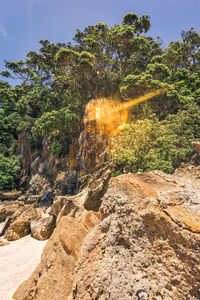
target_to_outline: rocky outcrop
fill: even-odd
[[[10,192],[4,192],[0,191],[0,201],[10,200],[13,201],[11,200],[16,200],[22,193],[23,192],[19,191],[14,190]]]
[[[54,200],[52,207],[52,214],[57,217],[57,224],[61,217],[65,215],[69,215],[81,219],[85,211],[90,210],[98,211],[101,203],[101,199],[107,189],[108,183],[111,177],[111,167],[112,166],[108,165],[101,166],[101,167],[93,172],[91,176],[88,176],[88,184],[79,194],[70,196],[71,195],[61,196],[57,196]]]
[[[39,300],[54,299],[59,300],[67,298],[71,291],[75,265],[77,260],[82,242],[87,232],[87,231],[83,225],[73,218],[68,216],[61,219],[53,234],[47,243],[43,251],[41,262],[28,280],[22,283],[15,293],[13,298],[17,300]]]
[[[4,202],[0,202],[0,223],[6,220],[6,218],[12,215],[19,209],[24,206],[23,205],[23,204],[19,202],[13,201],[2,201]]]
[[[157,171],[146,173],[122,175],[111,179],[104,196],[98,199],[99,211],[85,210],[83,203],[84,195],[79,193],[79,201],[74,202],[76,195],[66,199],[58,198],[57,215],[59,215],[61,207],[67,203],[66,213],[74,215],[79,221],[70,216],[61,217],[57,226],[47,244],[43,253],[41,262],[31,277],[20,286],[15,294],[14,299],[26,300],[31,299],[41,300],[46,299],[87,300],[123,299],[128,300],[149,299],[164,300],[185,299],[195,300],[200,298],[199,286],[200,270],[200,215],[199,211],[200,199],[200,167],[185,165],[173,175],[168,175]],[[80,214],[75,212],[81,202],[83,210]],[[182,177],[185,169],[186,177]]]
[[[162,173],[151,172],[146,174],[134,175],[123,175],[111,180],[108,190],[105,195],[100,210],[104,220],[90,232],[85,239],[81,250],[71,295],[69,299],[167,299],[198,299],[200,295],[199,289],[200,263],[199,245],[200,241],[199,229],[200,223],[200,218],[192,209],[188,207],[187,188],[179,184],[179,180],[170,175],[165,177]],[[182,202],[180,203],[179,192],[182,192]],[[167,201],[162,202],[161,198]]]
[[[30,232],[30,225],[32,221],[42,215],[40,214],[42,213],[40,209],[36,209],[32,207],[27,208],[27,207],[23,209],[18,211],[13,215],[11,219],[10,224],[5,234],[5,238],[10,241],[16,240],[29,234]]]
[[[31,179],[29,183],[29,188],[27,192],[27,194],[34,195],[40,194],[46,191],[47,188],[49,188],[49,181],[44,177],[39,175],[39,174],[35,174],[37,175],[34,175]]]
[[[19,135],[18,139],[19,145],[17,152],[17,154],[21,155],[22,159],[21,183],[22,186],[26,186],[27,182],[26,182],[29,176],[33,176],[37,174],[55,176],[61,166],[65,166],[66,158],[60,158],[56,155],[52,155],[51,150],[52,142],[45,138],[42,139],[39,149],[32,149],[28,137],[25,135]]]
[[[100,224],[102,220],[102,216],[100,212],[88,211],[84,213],[84,215],[82,220],[84,225],[88,228],[89,232],[90,231],[97,225]]]
[[[47,213],[43,213],[41,217],[38,218],[31,222],[31,233],[34,238],[38,240],[44,240],[48,239],[51,235],[55,227],[55,218]]]
[[[44,156],[45,160],[36,159],[35,163],[31,168],[40,172],[31,179],[25,202],[39,199],[37,206],[47,206],[53,204],[48,210],[40,207],[40,214],[36,216],[34,211],[32,219],[28,217],[27,227],[23,229],[22,223],[26,223],[27,208],[20,208],[19,212],[10,217],[10,225],[6,231],[6,236],[17,237],[32,230],[32,235],[39,239],[44,239],[51,236],[43,252],[41,262],[32,275],[27,281],[23,282],[14,295],[14,299],[27,300],[59,299],[68,300],[104,300],[108,299],[141,300],[172,300],[176,299],[191,300],[200,299],[200,250],[200,168],[198,164],[199,153],[194,157],[193,164],[184,164],[172,175],[165,174],[159,171],[144,173],[122,175],[111,179],[111,167],[107,153],[107,142],[100,133],[94,122],[86,119],[85,128],[78,141],[79,147],[74,150],[72,164],[66,172],[61,172],[56,176],[53,184],[44,177],[46,165],[50,152],[50,147],[45,146],[48,151]],[[29,210],[37,209],[30,205]],[[46,213],[41,216],[42,209]],[[53,232],[55,221],[57,226]],[[198,144],[193,146],[198,150]]]

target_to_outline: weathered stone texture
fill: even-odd
[[[87,231],[84,226],[72,217],[67,216],[62,218],[45,247],[42,254],[41,262],[28,280],[22,283],[15,293],[13,298],[17,300],[48,300],[46,299],[56,300],[67,299],[67,298],[71,291],[75,266],[77,258],[78,258],[81,245]]]
[[[198,166],[185,165],[173,175],[168,175],[158,171],[146,173],[122,175],[111,179],[107,189],[101,186],[101,182],[93,180],[89,186],[79,194],[72,196],[56,197],[52,211],[57,218],[58,224],[44,250],[41,262],[30,278],[19,287],[14,296],[18,300],[61,300],[104,300],[108,299],[139,300],[196,300],[200,298],[200,171]],[[94,207],[95,211],[86,209],[85,202],[88,198],[89,207]],[[106,193],[102,198],[100,190]],[[62,214],[69,214],[63,218]]]
[[[40,216],[41,216],[41,211],[40,209],[36,209],[32,207],[26,209],[12,222],[11,223],[5,235],[6,239],[10,241],[16,240],[29,234],[30,232],[30,225],[32,221]]]
[[[36,219],[31,222],[31,233],[34,238],[40,240],[44,240],[48,239],[51,235],[55,227],[55,218],[47,213],[43,213],[42,216]]]
[[[183,226],[188,220],[189,208],[181,209],[179,205],[169,206],[167,211],[163,210],[158,201],[158,190],[167,193],[171,194],[179,189],[184,189],[175,182],[171,182],[152,172],[147,174],[135,175],[123,175],[111,180],[108,190],[104,197],[100,210],[103,216],[103,221],[90,232],[85,239],[80,254],[72,292],[69,299],[83,300],[100,299],[122,299],[126,300],[151,299],[186,299],[196,300],[200,298],[200,237],[196,229],[199,225],[199,218],[194,212],[190,211],[191,215],[190,226]],[[176,211],[176,219],[172,218]],[[174,211],[169,211],[173,207]]]

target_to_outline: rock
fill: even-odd
[[[55,198],[51,212],[57,216],[57,225],[44,250],[40,264],[29,279],[20,285],[13,298],[19,300],[65,299],[70,300],[103,300],[112,299],[135,300],[188,299],[193,300],[200,299],[200,247],[200,183],[200,167],[183,166],[173,176],[159,171],[144,173],[123,175],[113,178],[109,182],[107,190],[104,186],[107,182],[106,177],[100,181],[100,175],[90,178],[88,185],[81,193],[71,196],[59,196]],[[97,211],[86,210],[85,202],[86,198],[89,204]],[[98,174],[106,174],[106,169],[104,172]],[[63,217],[62,214],[69,214]],[[91,195],[91,199],[87,198]]]
[[[200,141],[196,141],[198,142],[192,142],[192,144],[194,147],[198,155],[200,155]]]
[[[54,195],[52,194],[51,193],[50,184],[48,180],[43,176],[41,176],[38,174],[37,174],[33,176],[29,183],[29,188],[26,194],[25,193],[24,202],[27,204],[39,203],[43,196],[44,202],[49,202],[49,203],[53,201],[50,198]],[[46,199],[48,195],[48,201],[45,200],[45,197]],[[47,194],[47,195],[45,194],[46,192]],[[48,191],[50,192],[47,192]]]
[[[23,206],[18,203],[19,202],[12,201],[2,201],[4,202],[0,202],[0,222],[6,221],[4,220],[9,216],[13,215],[18,209],[22,207]]]
[[[0,190],[0,199],[1,201],[10,200],[16,200],[22,193],[23,192],[19,191],[14,190],[10,192],[1,192]]]
[[[44,187],[45,186],[46,188],[46,190],[49,185],[49,183],[47,179],[42,176],[41,176],[38,174],[37,174],[33,176],[29,183],[30,186],[28,191],[27,193],[29,194],[36,195],[40,194]]]
[[[32,207],[30,207],[24,211],[12,222],[7,230],[5,235],[6,239],[10,241],[19,239],[20,238],[29,234],[30,232],[30,224],[33,220],[37,218],[41,215],[41,211],[40,209],[36,209]]]
[[[49,188],[49,189],[46,190],[41,197],[40,204],[42,206],[49,206],[53,204],[54,194],[53,190]]]
[[[90,178],[88,186],[79,193],[75,195],[59,196],[55,197],[52,207],[53,214],[57,217],[57,224],[61,217],[65,215],[70,215],[76,217],[80,219],[86,210],[92,210],[97,211],[101,203],[101,199],[107,188],[111,175],[111,169],[109,165],[101,169],[94,172],[93,176],[94,177]]]
[[[83,219],[83,223],[88,229],[89,230],[93,229],[94,227],[95,226],[99,224],[100,222],[101,224],[102,216],[100,212],[88,211],[84,214]]]
[[[63,217],[54,231],[51,237],[48,241],[43,251],[41,261],[40,263],[33,273],[30,278],[22,283],[12,297],[16,300],[44,300],[48,299],[55,300],[67,299],[67,298],[71,291],[73,279],[74,270],[79,253],[80,247],[87,231],[83,225],[73,218],[69,217]]]
[[[138,290],[136,294],[138,298],[138,300],[148,300],[149,299],[148,295],[145,290]]]
[[[26,209],[28,209],[29,205],[28,204],[28,208],[27,206],[23,206],[16,211],[15,213],[10,216],[7,217],[5,221],[6,222],[0,223],[2,224],[1,229],[0,236],[1,234],[1,236],[6,234],[6,232],[11,224],[15,222]]]
[[[109,180],[110,180],[111,176],[111,169],[109,165],[93,175],[95,175],[91,181],[87,189],[88,191],[87,195],[84,201],[84,208],[88,210],[93,210],[97,211],[98,210],[101,203],[101,199],[107,189]]]
[[[0,246],[5,246],[9,244],[9,243],[6,239],[2,238],[0,238]]]
[[[18,204],[20,201],[21,205],[24,201],[25,203],[26,197],[24,194],[22,195],[21,196],[17,198]]]
[[[26,204],[30,204],[37,203],[40,201],[40,195],[29,195],[27,199],[25,201]]]
[[[200,141],[198,142],[192,142],[192,144],[194,147],[196,151],[196,153],[193,158],[194,164],[199,166],[200,164]]]
[[[32,174],[37,174],[39,167],[40,161],[40,157],[39,156],[35,158],[33,162],[32,162],[30,167],[31,173]]]
[[[75,195],[79,192],[80,188],[79,175],[78,171],[74,170],[72,170],[72,172],[64,179],[62,183],[60,183],[60,184],[62,191],[63,194]],[[57,184],[59,184],[58,182]]]
[[[46,213],[45,213],[40,217],[31,222],[31,230],[32,236],[36,239],[40,240],[44,240],[48,239],[51,235],[55,227],[55,219],[53,216]]]
[[[68,215],[71,213],[73,214],[75,210],[76,207],[74,203],[75,201],[75,197],[71,196],[57,196],[54,200],[54,202],[52,206],[52,212],[56,217],[60,216],[59,217],[60,220],[61,216]]]
[[[181,203],[183,210],[180,206],[179,199],[174,199],[176,192],[184,189],[175,179],[167,176],[168,181],[161,176],[152,172],[135,175],[123,175],[111,179],[108,189],[103,198],[100,210],[104,220],[92,229],[85,238],[78,259],[70,300],[95,299],[120,299],[129,300],[166,299],[188,299],[195,300],[200,298],[199,286],[200,270],[200,254],[199,250],[200,236],[196,228],[200,225],[199,217],[188,206],[185,212],[187,199]],[[170,199],[163,210],[159,202],[159,192],[165,193],[165,197]]]

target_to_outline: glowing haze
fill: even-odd
[[[123,103],[112,99],[103,98],[92,100],[87,104],[86,108],[86,112],[84,122],[86,123],[94,121],[97,128],[100,134],[100,135],[113,136],[120,132],[123,126],[127,122],[128,116],[128,110],[132,107],[142,102],[146,101],[167,91],[167,88],[160,89],[145,95],[138,98],[132,99],[127,102]]]

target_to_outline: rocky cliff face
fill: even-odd
[[[43,138],[39,149],[32,149],[26,136],[19,136],[19,143],[18,154],[20,154],[22,158],[21,185],[26,186],[27,180],[37,175],[47,178],[49,180],[49,184],[55,188],[61,189],[61,194],[75,195],[85,187],[86,187],[94,176],[96,170],[108,164],[109,163],[108,144],[108,135],[109,131],[104,129],[102,133],[102,128],[95,119],[90,117],[91,111],[95,105],[95,101],[91,100],[86,107],[84,118],[84,127],[79,136],[80,137],[73,137],[69,153],[65,155],[52,154],[52,142],[46,138]],[[110,123],[108,119],[106,123]]]
[[[31,232],[36,239],[46,239],[50,237],[43,252],[40,264],[28,280],[22,283],[13,296],[17,300],[41,300],[45,299],[58,300],[102,300],[106,299],[143,300],[172,300],[176,299],[191,300],[200,299],[200,174],[200,156],[199,143],[194,143],[197,153],[194,157],[192,164],[183,165],[171,176],[158,171],[145,173],[122,175],[111,179],[111,167],[107,150],[109,146],[105,134],[101,133],[102,128],[97,126],[93,118],[86,118],[90,112],[86,108],[85,128],[71,150],[69,164],[62,170],[66,162],[66,158],[61,159],[56,156],[52,156],[49,142],[44,140],[42,156],[38,157],[30,153],[30,148],[26,149],[28,161],[24,160],[24,178],[27,172],[33,175],[27,193],[19,197],[17,203],[0,203],[0,213],[4,222],[0,234],[11,240],[17,239]],[[46,176],[48,171],[52,175],[50,180]],[[13,214],[17,204],[18,211]]]
[[[58,224],[47,244],[43,253],[41,263],[30,278],[22,284],[14,294],[14,299],[21,300],[34,299],[38,300],[47,299],[89,300],[94,299],[119,299],[148,300],[188,299],[193,300],[200,299],[200,215],[199,211],[200,199],[200,167],[194,164],[182,166],[174,175],[167,175],[161,172],[155,172],[122,175],[111,179],[104,195],[100,193],[93,193],[96,197],[91,198],[91,202],[98,199],[96,208],[99,212],[90,211],[83,205],[86,195],[89,202],[89,194],[82,193],[67,199],[70,203],[65,210],[64,216],[57,219]],[[57,215],[63,206],[56,205]]]

